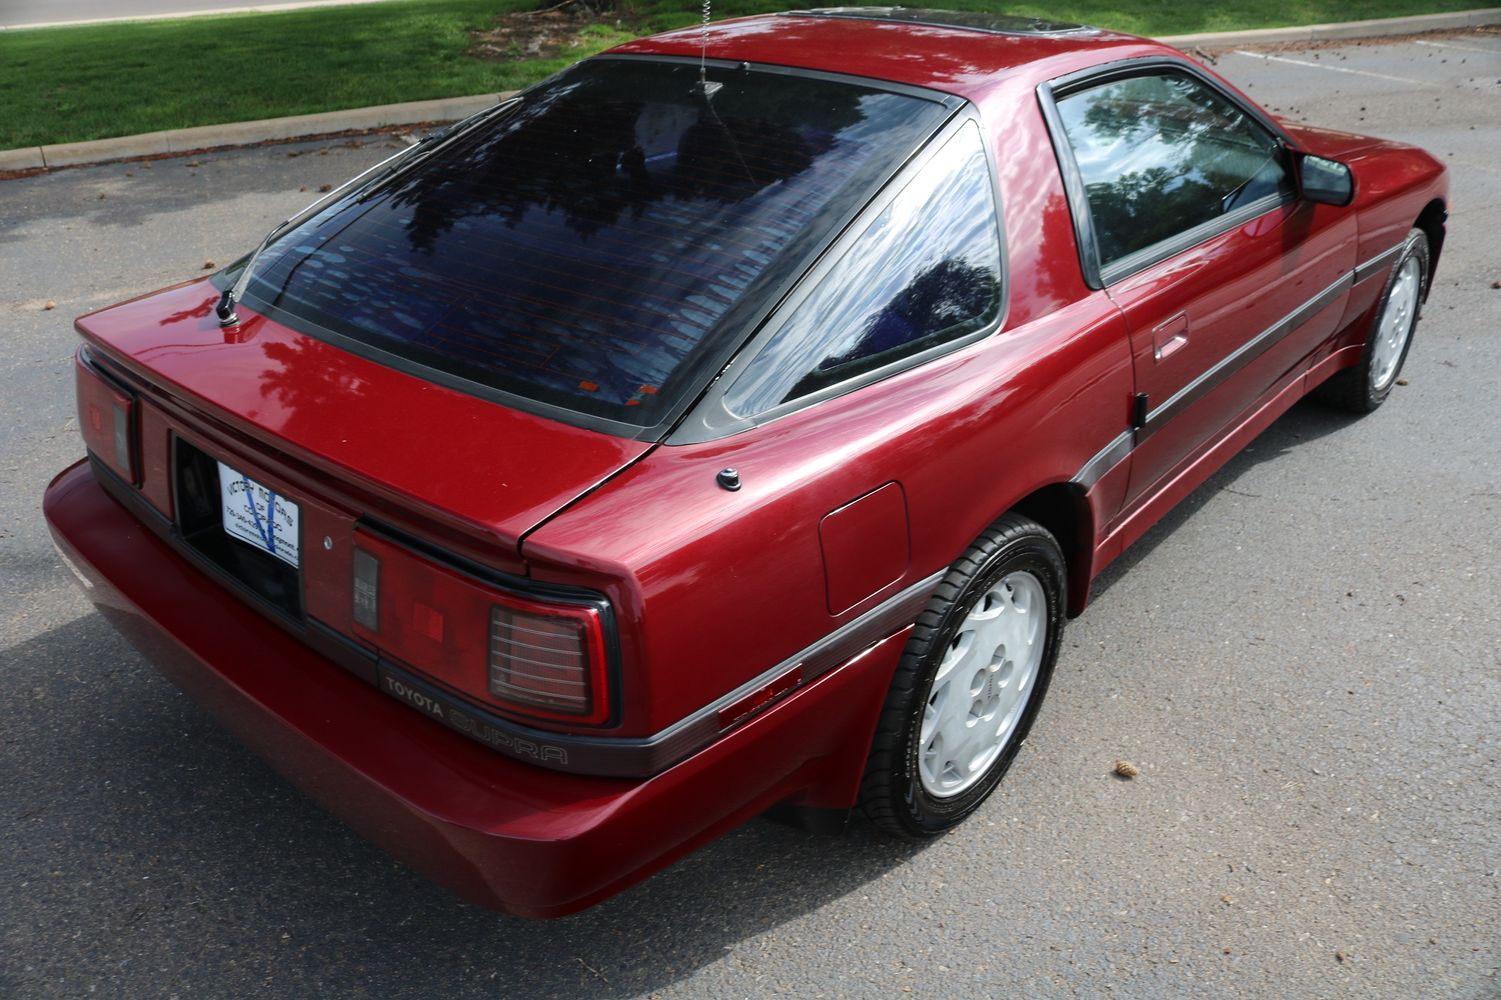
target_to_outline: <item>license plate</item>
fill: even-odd
[[[218,467],[221,490],[223,528],[227,534],[295,567],[299,566],[299,547],[300,535],[299,510],[296,504],[220,461]]]

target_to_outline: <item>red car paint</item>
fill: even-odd
[[[242,323],[223,330],[212,313],[218,289],[195,281],[85,316],[77,323],[97,365],[139,398],[140,488],[123,490],[83,462],[58,476],[44,500],[55,540],[96,604],[159,667],[292,780],[399,858],[468,898],[527,916],[559,916],[603,899],[777,801],[844,810],[854,804],[874,724],[908,629],[938,574],[1002,513],[1018,509],[1046,526],[1065,544],[1071,615],[1083,610],[1092,578],[1167,510],[1326,375],[1357,362],[1386,269],[1363,275],[1302,319],[1295,331],[1131,445],[1136,393],[1167,398],[1247,339],[1398,243],[1425,212],[1443,217],[1444,168],[1418,149],[1321,130],[1283,126],[1297,148],[1349,164],[1356,178],[1355,202],[1343,208],[1296,200],[1101,290],[1086,283],[1064,181],[1037,93],[1045,82],[1118,59],[1185,57],[1150,40],[1103,32],[1018,36],[878,20],[786,16],[749,18],[630,42],[615,53],[739,60],[873,78],[950,93],[975,106],[996,161],[1007,251],[1008,309],[999,332],[908,370],[751,428],[701,443],[635,441],[523,413],[367,360],[241,307]],[[370,518],[425,545],[529,584],[580,588],[604,597],[618,637],[613,717],[594,729],[543,719],[482,746],[369,685],[332,640],[251,609],[173,544],[172,439],[185,439],[302,505],[304,612],[336,635],[356,636],[349,595],[355,521]],[[543,767],[553,739],[578,736],[638,743],[631,773]],[[727,467],[740,476],[734,491],[715,479]]]

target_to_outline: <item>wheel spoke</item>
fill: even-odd
[[[1421,269],[1417,258],[1410,257],[1402,262],[1388,294],[1373,337],[1370,366],[1370,376],[1372,388],[1379,391],[1385,388],[1395,376],[1415,323],[1420,289]]]
[[[967,660],[975,644],[976,637],[974,629],[960,631],[951,642],[945,654],[935,678],[935,689],[939,683],[945,681],[954,670]]]
[[[1043,651],[1046,628],[1046,601],[1040,582],[1029,572],[1019,571],[1006,576],[973,601],[944,654],[932,684],[919,731],[921,779],[929,792],[939,796],[958,795],[982,778],[1010,742],[1031,695]]]

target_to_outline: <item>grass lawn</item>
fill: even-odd
[[[567,46],[555,54],[483,58],[473,53],[474,32],[493,28],[497,17],[537,6],[536,0],[393,0],[382,4],[269,13],[0,32],[0,149],[102,138],[157,130],[514,89],[532,82],[574,60],[635,35],[697,22],[700,8],[689,0],[635,0],[622,18],[570,30]],[[1054,4],[1004,4],[979,0],[907,1],[908,6],[1006,10],[1154,35],[1348,20],[1473,8],[1477,0],[1244,0],[1233,7],[1190,0],[1062,0]],[[722,0],[714,6],[715,19],[813,4],[756,0]]]

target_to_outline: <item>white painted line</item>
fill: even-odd
[[[1374,78],[1428,87],[1438,87],[1442,85],[1428,81],[1411,78],[1327,65],[1314,61],[1306,61],[1236,49],[1234,54],[1263,60]]]
[[[1437,42],[1416,40],[1415,44],[1431,47],[1454,49],[1487,54],[1501,57],[1501,49],[1495,49],[1449,42]]]

